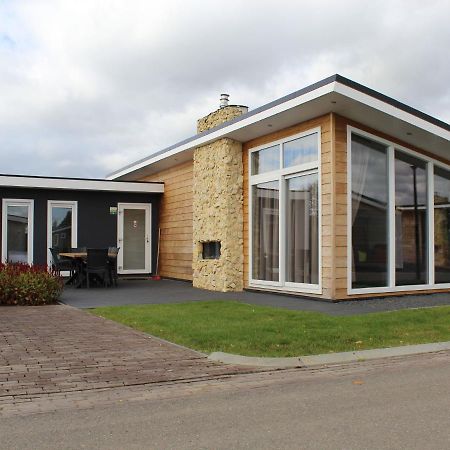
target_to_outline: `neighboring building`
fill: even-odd
[[[42,265],[51,265],[50,247],[55,247],[64,252],[77,247],[103,248],[120,246],[118,257],[118,272],[122,274],[150,274],[156,271],[157,249],[158,221],[160,197],[164,191],[164,183],[126,182],[72,178],[36,177],[9,175],[0,175],[0,211],[2,219],[0,231],[1,255],[1,262],[20,262]]]
[[[193,281],[194,286],[221,291],[238,291],[246,288],[285,292],[335,300],[415,292],[450,291],[450,125],[348,79],[336,75],[249,112],[245,107],[228,105],[226,98],[222,100],[221,108],[198,121],[198,134],[111,174],[109,180],[162,182],[166,188],[160,202],[159,226],[161,231],[159,268],[161,276]]]

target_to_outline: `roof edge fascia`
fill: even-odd
[[[127,175],[182,152],[211,142],[260,121],[332,92],[337,93],[397,118],[450,141],[450,125],[444,122],[381,93],[337,74],[248,112],[232,120],[200,134],[195,135],[147,157],[137,161],[107,175],[106,179],[113,180]]]
[[[326,94],[334,91],[335,77],[333,76],[316,84],[263,106],[249,112],[232,120],[180,142],[140,160],[133,163],[107,175],[106,179],[112,180],[121,177],[155,163],[163,159],[173,156],[186,150],[210,143],[232,132],[250,125],[276,114],[312,100]],[[309,88],[314,86],[314,90]]]
[[[128,192],[129,193],[164,193],[164,182],[145,182],[125,181],[90,179],[51,177],[44,177],[17,175],[10,175],[0,174],[0,187],[19,188],[50,189],[93,191]]]

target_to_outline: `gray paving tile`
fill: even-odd
[[[79,289],[67,288],[62,295],[61,302],[79,308],[90,308],[104,306],[140,304],[166,304],[199,301],[232,300],[258,305],[278,307],[293,310],[315,311],[333,315],[349,315],[396,310],[409,308],[428,307],[443,305],[450,305],[450,293],[442,293],[391,297],[363,300],[358,300],[335,303],[313,299],[303,296],[296,296],[250,291],[221,293],[194,288],[191,283],[172,280],[120,280],[118,288],[105,288]]]
[[[152,337],[124,326],[65,305],[34,307],[0,307],[0,373],[5,374],[0,379],[0,399],[2,410],[9,406],[70,392],[90,392],[101,389],[169,382],[180,380],[202,379],[245,372],[244,368],[214,364],[199,353]]]

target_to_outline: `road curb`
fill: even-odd
[[[287,368],[306,367],[321,365],[362,361],[367,360],[383,358],[437,352],[445,350],[450,350],[450,341],[444,342],[403,346],[387,348],[356,351],[293,357],[276,358],[274,357],[251,357],[220,352],[211,353],[208,357],[209,360],[228,364],[258,367]]]

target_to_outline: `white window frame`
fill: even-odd
[[[7,236],[8,232],[7,227],[7,210],[8,206],[26,206],[28,209],[28,222],[27,245],[27,261],[29,265],[33,264],[34,256],[33,258],[34,235],[34,199],[2,199],[2,246],[1,259],[3,263],[7,263]]]
[[[74,248],[78,246],[78,202],[76,201],[52,200],[48,200],[47,205],[47,261],[48,267],[51,267],[52,261],[52,256],[50,250],[49,250],[52,245],[52,208],[57,207],[68,208],[72,208],[72,214],[71,247]],[[64,272],[63,275],[67,275]]]
[[[450,166],[437,160],[391,141],[352,126],[347,125],[347,179],[348,183],[347,196],[347,291],[348,295],[357,294],[386,293],[391,292],[417,291],[435,289],[443,289],[450,288],[450,283],[435,283],[434,252],[434,166],[450,171]],[[387,147],[388,170],[388,286],[384,287],[352,288],[352,281],[352,181],[351,158],[352,134],[362,136]],[[426,163],[427,179],[427,204],[428,208],[427,215],[427,277],[428,283],[417,285],[407,285],[395,286],[395,279],[396,274],[395,265],[396,250],[395,244],[395,149],[417,158]]]
[[[321,127],[315,127],[300,133],[292,135],[249,149],[248,154],[248,202],[249,208],[248,215],[249,228],[248,232],[249,252],[249,264],[248,283],[250,287],[270,289],[276,291],[322,295],[322,203],[321,194],[322,190],[321,183]],[[297,176],[306,176],[317,172],[318,182],[318,271],[318,284],[286,282],[285,260],[286,256],[286,216],[281,213],[286,199],[286,179]],[[253,214],[252,189],[253,185],[277,180],[279,189],[279,281],[258,280],[253,278]],[[317,132],[318,146],[318,157],[316,161],[283,168],[283,143],[310,135]],[[280,147],[280,164],[279,169],[252,176],[252,154],[258,151],[276,145]]]

